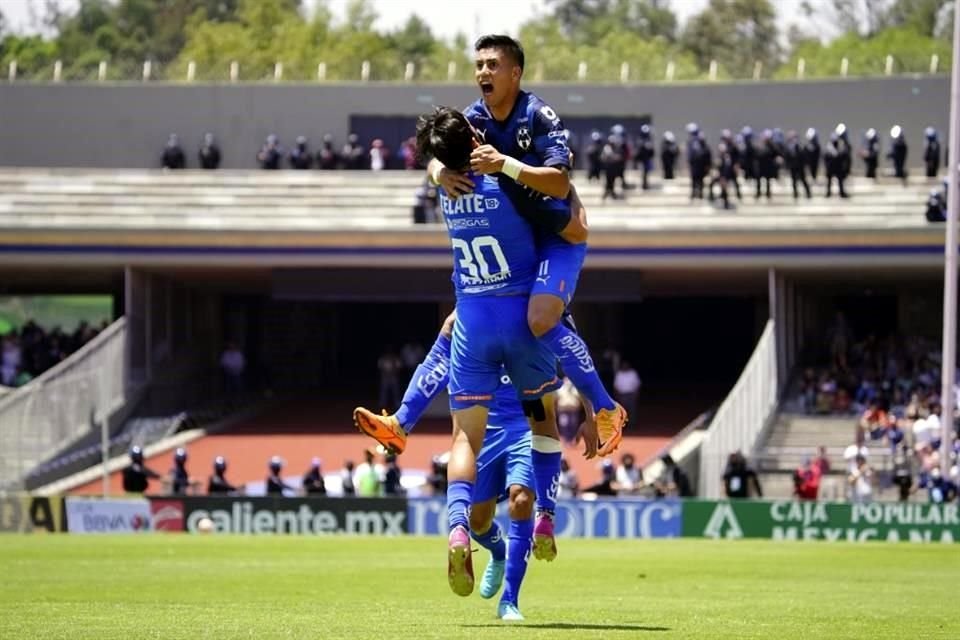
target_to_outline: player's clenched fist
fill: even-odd
[[[471,152],[471,168],[475,173],[482,174],[490,174],[500,172],[504,164],[505,156],[498,151],[491,145],[486,144],[478,147]]]

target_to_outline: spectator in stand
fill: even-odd
[[[891,142],[891,148],[888,157],[892,161],[894,168],[894,176],[902,180],[905,186],[907,181],[907,174],[905,166],[908,150],[902,127],[896,125],[890,130]]]
[[[341,161],[344,169],[351,170],[362,170],[369,167],[365,166],[368,160],[364,148],[359,142],[359,138],[357,134],[351,133],[348,137],[347,141],[341,151]]]
[[[204,135],[203,142],[198,152],[198,157],[199,165],[202,169],[209,170],[215,170],[219,168],[221,161],[221,152],[218,145],[216,144],[214,135],[208,132]]]
[[[294,491],[293,487],[286,484],[282,479],[281,475],[284,464],[281,456],[272,456],[269,462],[268,467],[269,472],[265,482],[266,491],[266,495],[271,496],[277,496],[284,495],[285,492],[290,493]]]
[[[224,389],[228,396],[235,396],[243,392],[244,386],[245,362],[245,358],[243,353],[235,342],[228,342],[225,349],[220,358],[220,365],[223,376],[224,384]]]
[[[326,496],[326,488],[321,466],[321,459],[317,457],[312,458],[310,467],[303,476],[301,485],[304,493],[309,496]]]
[[[343,468],[340,472],[342,495],[346,497],[352,497],[356,495],[356,486],[353,479],[354,475],[354,463],[350,460],[346,460]]]
[[[621,463],[616,472],[616,482],[618,486],[618,495],[637,495],[644,486],[643,478],[641,469],[636,466],[634,456],[629,453],[624,453],[621,458]]]
[[[831,468],[828,455],[827,454],[827,450],[824,445],[819,446],[817,456],[813,459],[813,464],[818,468],[821,475],[825,475],[829,473]]]
[[[565,458],[561,457],[560,470],[557,498],[573,498],[577,496],[579,489],[579,480],[576,471],[573,470]]]
[[[803,147],[799,141],[797,131],[791,130],[787,134],[787,138],[784,153],[784,161],[790,172],[792,188],[794,200],[799,199],[798,183],[802,185],[807,199],[811,199],[812,195],[811,190],[806,178],[806,164]]]
[[[222,494],[232,494],[238,492],[238,488],[227,481],[225,477],[225,473],[227,469],[227,462],[224,457],[217,455],[214,461],[213,468],[214,470],[208,481],[207,493],[211,495]]]
[[[333,170],[337,169],[340,161],[338,154],[334,146],[333,139],[330,134],[325,134],[322,140],[321,147],[316,156],[317,164],[318,168],[322,170]]]
[[[415,137],[410,137],[401,145],[400,154],[403,164],[405,170],[413,170],[420,169],[421,167],[417,157],[416,148],[416,141]]]
[[[912,456],[909,447],[905,445],[895,452],[893,463],[892,484],[898,488],[898,497],[900,502],[906,502],[910,496],[913,483],[913,473],[911,461]]]
[[[873,485],[874,481],[873,472],[864,455],[857,455],[855,459],[855,468],[848,474],[848,482],[850,489],[850,501],[857,503],[864,503],[872,501],[873,493]]]
[[[396,455],[392,454],[386,454],[383,476],[383,494],[386,496],[401,496],[406,493],[401,482],[402,472],[398,464]]]
[[[639,168],[642,172],[642,190],[649,190],[648,174],[653,170],[653,159],[655,155],[655,149],[652,137],[651,128],[649,124],[642,124],[636,142],[636,153],[634,159],[634,169]]]
[[[129,453],[131,464],[124,468],[122,475],[122,480],[123,490],[128,493],[145,493],[149,487],[149,481],[152,479],[161,479],[160,475],[149,468],[144,463],[143,452],[141,446],[132,446]]]
[[[929,501],[936,504],[941,504],[953,502],[957,497],[957,486],[949,479],[943,477],[940,467],[936,467],[930,470],[930,478],[927,486]]]
[[[865,169],[865,178],[877,180],[877,172],[880,150],[880,142],[878,132],[873,128],[869,128],[866,133],[863,146],[860,151],[860,155],[864,161]]]
[[[279,170],[283,156],[283,149],[276,135],[272,134],[267,136],[264,144],[256,156],[262,170]]]
[[[855,441],[859,444],[863,444],[867,439],[876,440],[883,438],[890,423],[890,419],[878,400],[872,399],[858,422]]]
[[[615,481],[616,470],[613,462],[608,459],[603,459],[602,464],[602,477],[601,481],[584,489],[582,494],[592,494],[596,496],[617,496],[619,488]]]
[[[389,151],[380,138],[372,140],[369,156],[370,169],[373,171],[381,171],[387,168],[389,155]]]
[[[806,135],[806,142],[803,148],[805,163],[813,181],[816,182],[818,175],[821,156],[821,148],[816,129],[812,128],[808,128]]]
[[[23,360],[21,347],[15,333],[3,337],[2,351],[0,354],[0,384],[7,386],[13,386],[15,378]]]
[[[445,496],[447,489],[447,470],[444,456],[433,456],[431,463],[431,471],[427,478],[427,484],[431,489],[431,494],[435,496]]]
[[[636,415],[636,411],[637,401],[642,382],[637,372],[628,361],[625,360],[620,363],[619,369],[615,375],[613,386],[617,400],[624,408],[628,415]]]
[[[602,134],[599,131],[595,130],[590,133],[590,141],[584,150],[586,157],[588,177],[587,182],[599,181],[603,167],[601,157],[602,152],[604,147]]]
[[[769,129],[765,129],[762,134],[762,138],[759,149],[757,151],[757,175],[756,182],[755,199],[759,199],[763,191],[762,184],[765,180],[766,185],[765,192],[765,196],[769,201],[771,198],[771,180],[775,180],[778,174],[780,157],[775,143],[773,137],[773,132]]]
[[[399,405],[401,398],[400,394],[399,377],[403,367],[403,362],[396,354],[392,346],[388,346],[385,351],[380,357],[377,364],[380,378],[379,401],[382,408],[394,407]]]
[[[655,494],[657,498],[668,497],[692,497],[692,492],[687,474],[676,464],[671,455],[667,454],[660,459],[664,466],[661,474],[654,484]]]
[[[939,172],[941,157],[940,143],[938,137],[936,129],[928,126],[925,130],[924,159],[925,167],[925,175],[929,178],[935,178]]]
[[[799,468],[794,472],[794,496],[799,500],[817,500],[822,476],[821,467],[813,460],[807,458]]]
[[[174,466],[170,471],[166,480],[167,492],[173,495],[190,495],[195,493],[200,487],[200,481],[190,476],[186,468],[188,456],[185,448],[180,447],[176,449],[174,457]]]
[[[380,495],[382,479],[384,475],[382,467],[374,462],[374,454],[373,450],[368,449],[364,451],[364,462],[357,466],[354,476],[354,483],[356,487],[358,496],[363,497],[376,497]]]
[[[697,199],[703,200],[704,181],[709,172],[711,162],[710,151],[701,135],[699,127],[696,123],[692,122],[686,126],[688,137],[686,148],[686,154],[691,182],[691,201]]]
[[[675,176],[675,167],[677,159],[679,155],[679,149],[672,131],[668,131],[664,133],[660,149],[660,156],[663,175],[663,180],[673,180]]]
[[[436,187],[430,183],[429,179],[425,179],[415,193],[415,203],[413,213],[414,223],[419,224],[438,222],[437,210],[438,202],[438,193]]]
[[[578,392],[569,378],[564,377],[562,386],[557,393],[557,412],[558,430],[563,441],[569,446],[576,442],[578,429],[581,423],[581,400]]]
[[[308,170],[312,168],[313,164],[313,156],[308,147],[308,141],[306,137],[301,135],[296,138],[295,145],[290,151],[288,160],[292,169],[299,170]]]
[[[162,153],[161,162],[162,168],[168,170],[177,170],[186,168],[186,157],[178,141],[178,137],[175,133],[171,133]]]
[[[723,477],[725,493],[728,498],[746,498],[751,497],[751,483],[754,496],[762,498],[763,494],[756,472],[748,465],[745,457],[742,452],[738,451],[730,454]]]
[[[826,190],[826,198],[832,197],[832,185],[835,178],[837,182],[840,198],[848,198],[844,185],[848,163],[849,153],[849,147],[835,131],[831,136],[823,155],[827,181]]]

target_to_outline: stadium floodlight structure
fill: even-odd
[[[956,379],[957,287],[958,241],[958,214],[960,210],[960,181],[958,177],[960,165],[957,161],[957,151],[952,151],[947,163],[948,177],[947,217],[945,236],[944,299],[941,373],[942,377],[941,404],[942,453],[941,462],[943,477],[948,479],[950,468],[950,454],[953,446],[955,409],[954,386]],[[954,24],[951,81],[950,124],[950,150],[960,150],[960,19],[955,19]],[[954,16],[960,16],[960,0],[954,0]]]

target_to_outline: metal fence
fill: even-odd
[[[0,488],[18,488],[29,471],[35,466],[106,420],[125,403],[126,360],[125,355],[127,329],[125,319],[121,317],[95,338],[67,359],[26,385],[0,397]]]
[[[769,319],[752,355],[732,390],[718,409],[701,446],[699,496],[707,498],[722,498],[722,475],[729,454],[739,450],[749,455],[776,407],[779,388],[776,355],[775,323]]]

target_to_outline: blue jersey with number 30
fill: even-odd
[[[440,204],[448,230],[454,257],[453,281],[457,297],[487,295],[528,295],[537,275],[538,261],[531,227],[517,212],[507,195],[502,191],[497,177],[470,174],[470,178],[475,184],[474,191],[455,198],[450,197],[441,189],[439,193]]]

